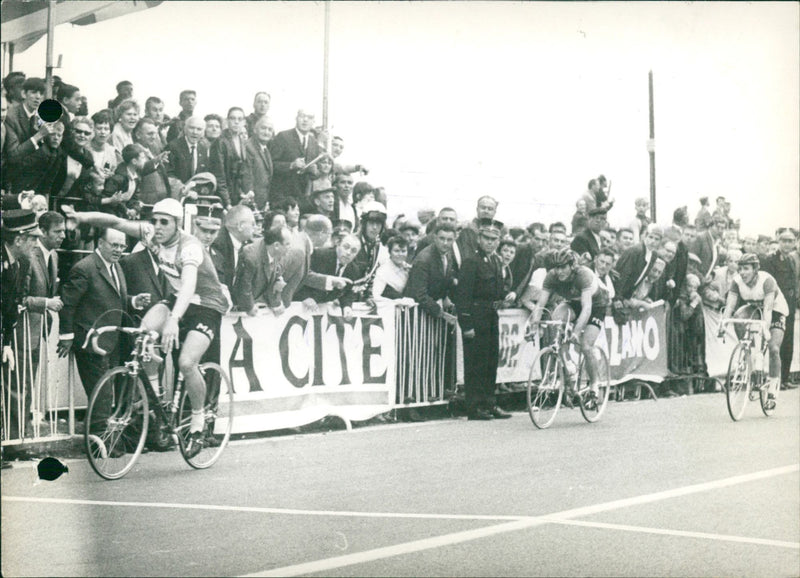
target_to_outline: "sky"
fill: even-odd
[[[331,2],[329,82],[329,116],[332,133],[345,137],[345,159],[370,167],[366,181],[387,188],[390,214],[454,205],[462,219],[472,218],[477,197],[488,193],[500,201],[497,218],[511,225],[569,219],[589,180],[602,173],[610,179],[616,204],[608,220],[619,227],[633,219],[633,199],[649,195],[648,120],[648,70],[654,74],[657,221],[668,223],[675,208],[686,204],[693,218],[701,196],[727,196],[746,233],[772,233],[777,226],[798,226],[800,215],[800,4],[793,2],[717,3],[513,2]],[[251,111],[254,92],[264,89],[272,94],[271,116],[278,131],[292,128],[297,108],[311,108],[322,121],[324,2],[186,2],[170,1],[149,10],[86,27],[62,25],[55,30],[55,53],[64,55],[59,76],[81,88],[93,113],[115,95],[114,86],[122,78],[134,82],[134,95],[141,103],[152,94],[165,100],[168,115],[178,113],[178,92],[189,87],[198,91],[198,113],[224,113],[235,104]],[[45,39],[15,57],[15,68],[44,76]]]

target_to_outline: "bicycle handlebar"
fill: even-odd
[[[91,328],[82,347],[85,348],[91,340],[92,348],[99,355],[104,356],[109,353],[100,347],[97,342],[100,336],[109,332],[116,331],[130,335],[145,335],[149,337],[151,341],[148,348],[148,353],[159,363],[164,360],[154,352],[155,342],[159,336],[157,332],[140,327],[136,328],[129,327],[105,326],[98,329]]]

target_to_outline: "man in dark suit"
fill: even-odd
[[[271,101],[271,97],[269,93],[262,91],[255,93],[253,105],[254,112],[247,116],[245,120],[246,126],[246,132],[249,138],[253,138],[255,134],[254,128],[256,123],[267,116]]]
[[[646,229],[641,242],[624,252],[619,258],[615,266],[616,273],[614,306],[619,308],[622,301],[630,299],[636,287],[650,270],[653,266],[657,257],[657,251],[662,239],[662,230],[657,224],[649,224]]]
[[[20,307],[24,304],[30,277],[30,256],[41,234],[37,226],[33,211],[24,209],[2,211],[2,226],[0,230],[2,241],[2,276],[0,287],[2,291],[0,321],[2,328],[2,356],[3,372],[16,370],[17,358],[22,361],[23,344],[14,338],[18,322],[21,317]],[[6,423],[6,434],[13,438],[22,438],[27,434],[23,425],[24,419],[30,406],[30,390],[21,400],[22,392],[12,384],[17,380],[4,380],[3,399],[10,402],[10,407],[3,407],[10,415],[10,421]],[[18,405],[22,405],[22,416],[18,411]]]
[[[168,176],[173,177],[185,184],[195,174],[208,171],[209,160],[207,147],[202,141],[205,129],[205,121],[199,117],[190,117],[185,120],[183,135],[168,143],[169,159],[167,172]]]
[[[588,211],[588,217],[587,228],[584,229],[573,238],[571,245],[571,249],[581,257],[583,265],[591,265],[595,258],[600,253],[601,243],[600,233],[607,225],[606,216],[608,212],[604,209],[599,207]]]
[[[798,242],[794,232],[789,227],[778,232],[779,251],[762,258],[761,269],[773,276],[788,305],[789,313],[786,317],[786,330],[780,347],[781,369],[781,389],[793,389],[797,386],[789,382],[789,377],[794,348],[794,330],[796,313],[798,305],[798,276],[797,265],[792,255]]]
[[[166,166],[169,156],[162,148],[158,125],[153,119],[146,117],[139,120],[133,132],[133,142],[140,145],[144,148],[148,161],[153,163],[155,171],[142,170],[137,193],[137,197],[143,204],[152,205],[165,198],[177,196],[183,183],[174,178],[170,179],[168,175]]]
[[[433,242],[419,253],[414,260],[404,292],[404,296],[413,298],[419,304],[421,309],[425,311],[434,318],[442,317],[446,309],[452,309],[450,299],[455,288],[455,280],[457,273],[457,267],[452,251],[456,233],[455,228],[449,224],[436,224],[433,234]],[[445,319],[451,324],[455,325],[455,318],[451,316]]]
[[[149,305],[136,313],[143,315],[153,305],[168,298],[171,292],[169,284],[158,264],[158,259],[148,247],[142,250],[134,252],[120,259],[119,263],[123,271],[127,286],[128,292],[135,294],[147,294],[151,297]]]
[[[32,190],[39,194],[47,196],[53,196],[59,192],[64,184],[67,172],[67,156],[61,145],[63,140],[64,126],[60,120],[46,125],[48,133],[42,140],[37,141],[36,148],[27,153],[20,156],[9,157],[8,167],[11,193],[18,194],[25,190]],[[40,133],[36,133],[32,140],[27,140],[26,145],[37,139]],[[16,148],[18,153],[23,150],[25,146]]]
[[[7,130],[7,140],[4,150],[6,156],[11,159],[29,154],[38,148],[40,142],[49,134],[46,123],[39,126],[41,120],[38,116],[37,110],[45,95],[45,85],[43,80],[38,78],[27,78],[22,86],[22,102],[11,104],[4,122]]]
[[[311,130],[314,125],[315,116],[301,109],[297,115],[295,128],[278,133],[269,143],[269,147],[274,167],[274,173],[271,190],[273,204],[287,197],[291,197],[299,202],[305,193],[309,176],[315,176],[314,166],[307,170],[306,165],[320,154],[320,148]]]
[[[254,129],[254,137],[248,140],[245,150],[245,158],[242,173],[242,189],[244,196],[252,202],[257,210],[263,211],[270,200],[270,186],[273,179],[273,162],[268,145],[274,133],[272,122],[267,117],[263,117],[256,122]]]
[[[354,234],[347,234],[336,247],[315,250],[311,257],[311,270],[318,274],[348,279],[352,282],[362,278],[364,272],[355,260],[360,248],[360,239]],[[313,309],[317,303],[331,302],[338,299],[340,305],[345,316],[350,315],[352,303],[357,299],[351,283],[341,289],[332,288],[327,290],[303,286],[295,296],[295,301],[302,301],[309,307]]]
[[[243,162],[245,158],[246,136],[242,134],[245,120],[243,109],[237,107],[233,107],[228,110],[227,121],[227,127],[212,145],[209,154],[210,158],[209,163],[210,169],[217,179],[217,190],[226,208],[239,203],[242,195],[242,178]]]
[[[193,116],[196,105],[197,96],[195,90],[182,90],[179,96],[179,102],[181,109],[178,115],[171,120],[167,132],[166,139],[168,143],[179,138],[183,132],[186,120]]]
[[[275,316],[282,314],[284,309],[280,294],[286,284],[283,278],[283,259],[289,249],[292,239],[290,231],[285,226],[265,230],[263,237],[242,249],[233,287],[231,291],[235,307],[251,316],[257,315],[259,303],[267,305]]]
[[[711,275],[719,260],[719,250],[723,233],[727,226],[727,220],[723,217],[719,216],[715,216],[710,227],[703,232],[698,234],[689,250],[697,256],[700,260],[700,272],[702,276],[701,281],[702,282]]]
[[[255,225],[255,218],[252,210],[244,205],[235,205],[226,213],[224,225],[212,246],[221,255],[221,259],[214,262],[223,264],[223,269],[216,268],[220,282],[230,288],[233,284],[241,248],[253,240]]]
[[[104,357],[93,350],[91,343],[84,345],[87,335],[93,326],[123,325],[123,314],[131,307],[139,311],[150,304],[150,296],[145,292],[129,298],[124,272],[118,262],[127,245],[125,234],[113,229],[101,229],[98,234],[97,249],[74,266],[62,288],[63,307],[61,316],[58,354],[64,358],[70,351],[74,352],[79,374],[88,399],[97,382],[106,370],[118,364],[120,357],[118,334],[112,333],[105,335],[100,346],[108,352]],[[98,423],[88,424],[90,428],[99,426],[99,419],[110,412],[111,402],[110,398],[98,401]]]

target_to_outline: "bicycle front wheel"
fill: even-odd
[[[527,387],[527,403],[529,414],[534,425],[540,429],[548,428],[553,422],[560,406],[564,392],[563,364],[555,351],[549,348],[545,348],[537,355],[532,365]],[[535,379],[537,368],[541,371],[540,379]]]
[[[745,343],[738,343],[731,355],[725,386],[728,410],[733,422],[741,419],[745,411],[749,398],[751,383],[751,362],[750,349]]]
[[[208,362],[200,365],[199,369],[205,380],[206,388],[204,443],[199,453],[189,458],[186,451],[189,435],[191,416],[191,404],[186,391],[182,392],[179,410],[178,438],[181,454],[189,465],[197,469],[209,468],[218,460],[230,439],[233,422],[233,391],[229,378],[219,365],[215,363]]]
[[[117,367],[106,372],[95,386],[90,397],[86,414],[84,439],[87,456],[92,467],[97,474],[108,480],[119,479],[131,470],[142,451],[147,433],[148,419],[148,402],[143,378],[137,374],[132,374],[126,367]]]
[[[595,347],[591,350],[595,362],[597,393],[596,397],[589,388],[589,380],[585,358],[582,359],[578,373],[578,385],[580,410],[584,418],[591,423],[598,421],[606,408],[610,393],[610,368],[607,357],[602,349]]]

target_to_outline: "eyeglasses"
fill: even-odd
[[[164,226],[171,224],[169,219],[161,218],[150,218],[150,223],[155,225],[158,224]]]
[[[93,133],[92,132],[78,129],[73,129],[73,131],[76,135],[89,136]]]

